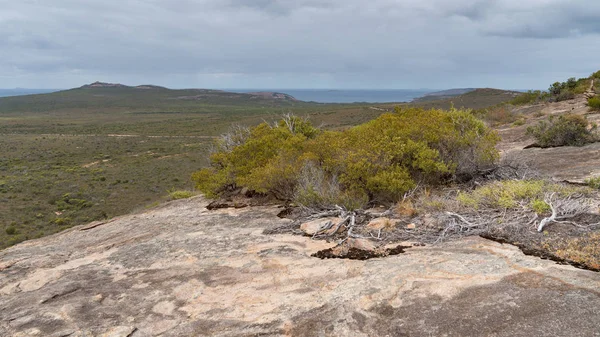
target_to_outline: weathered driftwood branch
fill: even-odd
[[[542,232],[545,226],[555,220],[557,216],[557,212],[555,207],[553,206],[552,202],[552,198],[554,194],[553,192],[548,198],[544,198],[544,201],[550,206],[552,213],[552,215],[541,220],[537,230],[538,232]]]
[[[582,202],[578,196],[570,196],[563,200],[553,200],[554,193],[553,193],[543,199],[551,207],[552,215],[541,220],[537,230],[540,232],[549,224],[553,222],[560,223],[569,223],[576,226],[581,226],[573,221],[564,221],[564,220],[573,218],[586,213],[589,212],[589,204],[584,199]]]
[[[460,227],[467,228],[473,228],[478,227],[481,225],[472,223],[467,220],[462,216],[456,213],[450,212],[445,212],[447,215],[458,218],[460,220],[468,226],[462,226]]]

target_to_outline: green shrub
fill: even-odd
[[[566,82],[556,82],[551,85],[548,90],[550,101],[554,101],[558,102],[567,100],[574,99],[576,94],[581,94],[588,90],[590,84],[591,78],[583,78],[577,79],[573,78],[569,78]]]
[[[600,98],[599,96],[595,96],[593,97],[588,99],[588,106],[593,110],[600,110]]]
[[[582,94],[586,92],[589,88],[591,83],[591,79],[589,78],[580,78],[582,79],[577,80],[576,84],[574,88],[572,88],[572,92],[575,94]]]
[[[565,83],[557,82],[555,82],[549,87],[548,92],[552,95],[559,95],[561,92],[565,87]]]
[[[544,97],[544,93],[538,90],[534,91],[530,91],[520,94],[514,98],[510,101],[509,100],[509,104],[516,105],[522,105],[531,104],[535,103]]]
[[[190,191],[182,190],[176,190],[174,191],[170,191],[169,193],[169,197],[173,200],[186,199],[191,197],[194,196],[194,193]]]
[[[559,93],[559,94],[555,96],[554,100],[557,102],[559,102],[574,99],[575,97],[575,93],[569,90],[564,90]]]
[[[67,226],[71,224],[71,218],[67,217],[63,218],[64,217],[58,217],[60,218],[56,218],[53,222],[58,226]]]
[[[308,206],[338,204],[362,206],[369,202],[397,201],[408,191],[416,186],[416,181],[432,184],[437,184],[449,178],[471,174],[480,168],[491,165],[499,157],[495,145],[499,139],[496,133],[488,128],[468,111],[456,110],[447,111],[412,108],[404,110],[397,108],[394,113],[385,114],[372,121],[344,131],[325,131],[314,128],[308,121],[294,116],[287,116],[277,124],[271,125],[264,123],[250,129],[246,138],[234,146],[225,146],[224,141],[230,137],[222,137],[211,156],[211,167],[200,171],[193,175],[197,188],[208,196],[216,196],[229,189],[244,186],[261,193],[267,193],[284,200],[292,200]]]
[[[322,167],[318,166],[313,162],[307,162],[301,170],[297,185],[293,199],[297,203],[309,207],[319,207],[323,205],[340,205],[350,209],[356,209],[364,207],[368,203],[368,199],[365,194],[355,193],[348,191],[343,191],[338,178],[335,176],[329,176]]]
[[[518,206],[518,202],[522,200],[535,197],[541,194],[544,183],[543,181],[509,181],[495,182],[481,187],[470,193],[464,192],[457,197],[457,200],[466,206],[477,208],[484,206],[495,208],[514,208]]]
[[[514,123],[513,121],[513,126],[521,126],[525,124],[526,122],[524,118],[521,118],[517,119]]]
[[[542,214],[550,210],[550,206],[543,201],[545,193],[556,193],[557,195],[566,197],[574,193],[586,193],[585,189],[563,185],[542,180],[506,180],[504,181],[496,181],[479,187],[472,191],[459,193],[456,198],[461,205],[469,208],[478,209],[484,207],[490,208],[511,209],[528,206],[537,213]]]
[[[568,114],[557,117],[551,116],[548,122],[542,121],[536,126],[529,127],[526,132],[535,138],[539,146],[544,147],[571,146],[582,146],[588,143],[596,141],[596,137],[593,131],[594,127],[588,130],[588,121],[584,116],[578,115]]]
[[[540,199],[535,199],[531,201],[530,205],[533,210],[539,215],[541,215],[545,213],[547,213],[552,210],[551,209],[549,205],[544,201]]]
[[[7,235],[14,235],[18,233],[17,228],[13,226],[10,226],[6,228],[5,231]]]
[[[600,177],[593,177],[595,178],[590,178],[585,180],[585,183],[590,187],[596,189],[600,189]]]

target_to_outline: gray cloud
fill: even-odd
[[[40,1],[28,0],[0,0],[0,87],[71,87],[95,80],[116,81],[132,84],[152,83],[176,87],[428,87],[439,88],[461,86],[542,87],[565,76],[583,76],[595,70],[600,46],[596,41],[600,32],[600,2],[578,0],[494,0],[490,1],[472,0],[296,0],[111,0],[95,1],[63,0]]]
[[[479,30],[487,34],[507,37],[524,38],[562,38],[600,33],[600,3],[596,1],[584,0],[548,0],[526,1],[521,2],[509,0],[476,0],[467,3],[450,12],[450,15],[462,16],[476,23]]]

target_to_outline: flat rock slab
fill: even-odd
[[[600,142],[599,142],[580,147],[567,146],[543,149],[541,148],[532,148],[512,152],[513,158],[523,162],[529,163],[533,169],[542,174],[553,178],[557,180],[565,180],[570,182],[583,183],[586,179],[594,177],[600,177]]]
[[[0,252],[0,329],[0,336],[373,336],[600,336],[600,274],[523,255],[517,248],[477,238],[425,247],[414,247],[399,255],[362,261],[312,258],[310,254],[336,245],[300,236],[262,234],[263,229],[283,224],[288,220],[278,219],[276,207],[255,207],[209,211],[204,208],[209,203],[201,197],[172,202],[142,214],[130,215],[84,231],[77,227],[59,234],[23,243]]]
[[[568,146],[542,149],[538,148],[525,148],[535,143],[535,139],[527,134],[527,128],[536,125],[541,121],[546,120],[552,115],[560,115],[568,113],[586,116],[590,123],[600,123],[600,113],[591,111],[587,105],[587,96],[578,94],[575,99],[565,101],[517,107],[514,113],[530,116],[526,124],[521,126],[509,125],[502,126],[497,130],[502,139],[497,148],[505,158],[528,164],[534,171],[557,180],[566,180],[572,182],[580,183],[589,178],[600,176],[600,142],[580,147]],[[541,113],[540,117],[533,117],[537,113]]]

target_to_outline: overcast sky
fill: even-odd
[[[586,76],[600,68],[600,0],[0,0],[0,88],[70,88],[98,80],[128,84],[154,84],[177,88],[449,88],[453,87],[546,88],[554,80]]]

